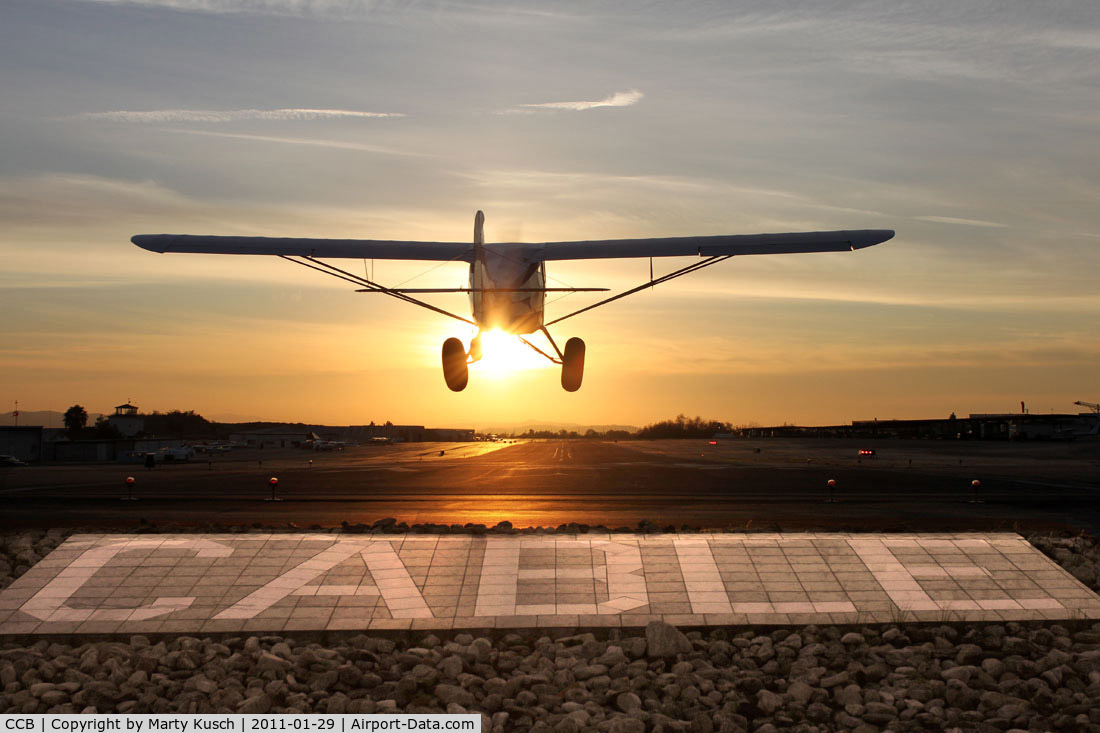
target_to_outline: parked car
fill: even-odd
[[[16,467],[27,466],[27,463],[13,456],[7,455],[0,455],[0,468],[7,467]]]

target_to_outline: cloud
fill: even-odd
[[[284,109],[193,110],[181,109],[149,110],[144,111],[122,110],[80,113],[65,119],[88,120],[133,123],[174,123],[178,122],[201,123],[219,123],[252,120],[275,121],[306,121],[336,119],[379,118],[404,117],[403,113],[386,113],[333,109],[313,109],[288,108]]]
[[[618,92],[602,100],[596,101],[573,101],[527,104],[518,105],[518,107],[526,109],[562,109],[580,111],[602,107],[621,107],[632,106],[641,100],[644,96],[643,92],[636,90]]]
[[[405,19],[414,14],[419,14],[437,23],[463,22],[481,27],[488,25],[544,25],[548,22],[575,22],[587,17],[583,14],[545,8],[537,4],[527,8],[521,3],[502,3],[488,4],[475,0],[468,2],[461,0],[431,0],[414,3],[371,0],[81,0],[92,4],[160,9],[184,13],[223,15],[260,15],[277,17],[360,20],[366,18],[398,17]]]
[[[1008,225],[985,220],[939,216],[916,216],[915,219],[929,222],[993,228],[1004,228]]]
[[[168,132],[209,137],[246,140],[261,142],[322,147],[380,154],[417,157],[433,157],[428,154],[404,151],[383,146],[339,140],[319,138],[305,138],[220,132],[179,128],[163,128]]]
[[[368,12],[373,6],[371,2],[352,0],[89,0],[95,3],[107,5],[128,5],[168,9],[173,11],[219,14],[258,14],[282,16],[308,16],[345,15]]]

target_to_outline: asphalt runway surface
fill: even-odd
[[[705,440],[616,442],[568,440],[361,446],[338,452],[244,451],[148,470],[140,465],[104,464],[37,466],[4,470],[0,476],[0,528],[75,526],[132,529],[147,521],[161,527],[253,524],[331,527],[389,517],[408,523],[493,524],[506,519],[518,527],[579,523],[614,528],[649,521],[663,527],[889,530],[893,531],[1100,530],[1100,443],[1002,443],[922,441],[784,440],[724,441],[713,447]],[[124,501],[126,476],[133,476],[135,501]],[[277,501],[266,501],[272,476],[278,477]],[[828,502],[827,479],[836,480],[835,501]],[[859,459],[859,448],[875,448],[875,458]],[[981,480],[975,504],[970,481]]]

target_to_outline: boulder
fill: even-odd
[[[662,621],[653,620],[648,623],[645,630],[647,652],[649,657],[670,657],[680,654],[685,654],[692,651],[692,644],[683,633],[679,631],[676,627]]]

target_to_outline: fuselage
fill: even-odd
[[[521,245],[485,245],[483,233],[484,216],[479,210],[475,218],[474,245],[475,251],[469,274],[471,308],[473,317],[479,328],[483,330],[499,329],[512,334],[531,334],[542,327],[545,298],[545,263],[533,256],[534,252]]]

